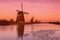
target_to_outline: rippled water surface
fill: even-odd
[[[16,25],[4,26],[0,26],[0,40],[60,40],[60,25],[50,24],[31,24],[27,25]]]

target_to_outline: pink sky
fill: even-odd
[[[23,0],[23,2],[24,7],[24,11],[30,13],[29,15],[25,15],[25,19],[28,20],[30,19],[30,17],[34,16],[35,18],[36,19],[44,21],[50,21],[54,20],[52,21],[56,20],[60,21],[60,0]],[[16,19],[17,14],[15,13],[17,13],[16,10],[17,9],[21,10],[20,5],[20,3],[18,3],[18,0],[0,0],[0,19],[8,19],[9,20],[11,18]],[[22,0],[19,0],[21,1],[22,1]]]

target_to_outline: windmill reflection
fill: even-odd
[[[17,25],[17,30],[18,40],[23,40],[24,29],[24,25]]]

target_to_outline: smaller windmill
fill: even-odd
[[[25,24],[25,21],[24,14],[30,14],[28,13],[23,11],[23,3],[21,3],[21,5],[22,11],[18,10],[15,11],[17,11],[17,15],[16,22],[18,24]]]

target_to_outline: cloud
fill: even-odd
[[[38,3],[60,3],[60,0],[0,0],[0,2],[13,2],[22,1],[27,2]]]
[[[19,0],[0,0],[0,2],[14,2]]]
[[[42,3],[60,3],[60,0],[24,0],[22,1],[29,2],[34,2],[37,3],[35,2],[39,3],[37,2]]]

